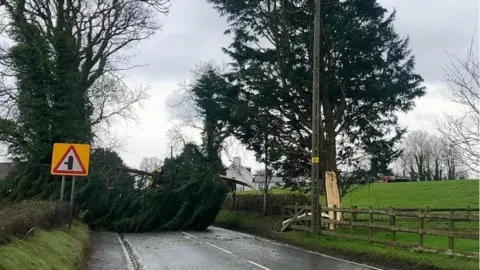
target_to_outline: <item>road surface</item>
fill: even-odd
[[[202,232],[170,232],[126,234],[121,237],[111,232],[95,232],[93,236],[93,246],[91,256],[86,267],[91,270],[116,269],[136,270],[179,269],[192,269],[225,270],[229,269],[278,270],[312,269],[331,270],[356,270],[379,269],[302,250],[271,242],[254,236],[214,227],[210,227],[208,231]]]

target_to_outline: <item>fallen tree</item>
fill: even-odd
[[[216,174],[222,168],[209,163],[195,144],[187,144],[181,154],[174,158],[165,160],[162,184],[158,187],[132,190],[124,196],[120,193],[113,197],[109,195],[109,201],[102,208],[95,211],[88,211],[83,219],[94,227],[99,227],[120,232],[130,232],[190,229],[203,230],[213,223],[226,197],[228,190],[227,184],[216,179]]]

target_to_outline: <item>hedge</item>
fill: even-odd
[[[307,194],[297,193],[290,193],[286,194],[268,194],[267,208],[266,215],[282,215],[282,210],[285,205],[293,205],[296,203],[303,205],[304,204],[311,204],[311,199]],[[235,208],[237,210],[248,211],[250,212],[263,213],[263,194],[236,194],[237,204]],[[233,210],[232,194],[228,194],[228,195],[223,205],[223,209]]]
[[[32,229],[51,230],[68,223],[69,219],[68,210],[68,205],[65,204],[61,206],[53,202],[37,201],[24,201],[20,202],[4,203],[0,204],[0,244],[4,244],[10,242],[11,239],[26,236]]]

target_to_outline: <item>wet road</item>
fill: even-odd
[[[204,269],[213,270],[240,269],[289,270],[300,269],[304,270],[311,269],[334,270],[338,269],[357,270],[378,269],[290,247],[245,234],[214,227],[210,227],[209,231],[201,232],[174,232],[125,234],[121,240],[115,233],[103,232],[94,233],[94,244],[90,261],[88,263],[88,268],[92,270],[103,269],[130,269],[134,270],[141,269],[147,270],[166,269]],[[117,244],[113,244],[116,240]]]

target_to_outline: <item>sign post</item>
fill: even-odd
[[[51,166],[51,175],[62,175],[60,202],[63,202],[65,185],[65,176],[72,176],[72,186],[70,198],[69,217],[69,228],[71,228],[73,215],[75,188],[76,176],[88,176],[89,170],[90,148],[90,144],[79,144],[59,143],[55,143],[53,147]]]
[[[62,204],[64,196],[65,182],[65,176],[63,175],[62,174],[61,187],[60,201]]]
[[[74,202],[75,192],[75,186],[76,178],[74,175],[72,178],[71,197],[69,211],[69,229],[71,229],[73,217]]]

